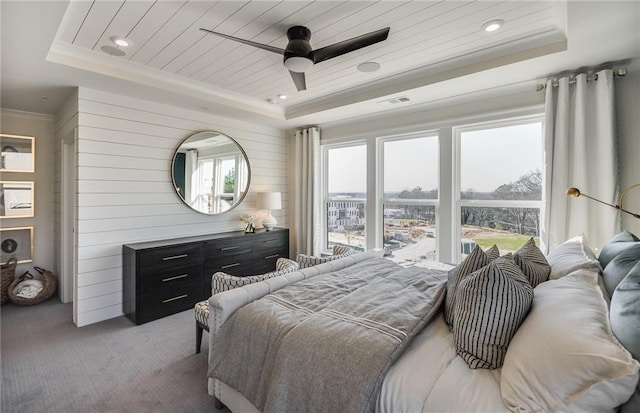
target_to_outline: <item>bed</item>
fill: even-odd
[[[446,295],[452,281],[441,263],[417,269],[386,264],[381,251],[367,251],[212,296],[208,301],[211,308],[209,354],[209,393],[233,412],[332,411],[418,412],[505,411],[615,411],[621,407],[623,412],[639,411],[637,394],[640,329],[637,300],[640,271],[640,240],[626,232],[612,239],[599,255],[605,265],[600,264],[582,236],[566,241],[547,257],[551,268],[549,280],[523,289],[524,283],[514,283],[518,297],[532,300],[507,345],[493,343],[505,348],[498,367],[480,368],[459,350],[460,333],[451,330],[448,318]],[[319,297],[303,295],[312,290],[319,292]],[[336,307],[324,304],[336,297]],[[343,300],[344,296],[355,296],[354,301]]]

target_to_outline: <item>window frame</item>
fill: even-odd
[[[373,132],[366,132],[342,137],[321,140],[321,198],[322,206],[318,224],[321,244],[326,249],[327,241],[327,187],[328,171],[327,156],[328,150],[335,148],[362,145],[366,145],[367,169],[367,189],[365,203],[365,249],[382,248],[384,224],[383,209],[385,203],[383,183],[384,175],[383,142],[387,140],[437,135],[438,139],[439,159],[438,200],[419,200],[419,205],[434,205],[436,209],[436,260],[451,263],[459,262],[461,255],[461,207],[466,206],[506,206],[504,201],[460,200],[460,133],[474,128],[481,129],[491,126],[507,126],[541,121],[544,134],[544,108],[538,105],[511,110],[477,114],[409,126],[404,125],[386,130],[380,134]],[[545,218],[545,197],[546,175],[544,155],[544,137],[541,136],[541,149],[543,153],[542,176],[543,184],[541,201],[517,201],[505,200],[514,204],[507,206],[536,208],[540,208],[540,234]],[[411,200],[397,201],[402,204],[410,204]]]
[[[365,206],[365,250],[369,249],[367,232],[369,211],[367,207],[367,199],[369,196],[368,185],[368,164],[367,167],[367,180],[365,198],[350,198],[347,200],[344,198],[329,196],[328,180],[329,170],[328,166],[329,162],[329,150],[336,149],[360,146],[365,146],[365,157],[368,157],[369,151],[368,142],[362,139],[342,143],[323,145],[321,147],[321,199],[322,205],[320,213],[320,224],[321,228],[320,239],[320,253],[328,253],[330,250],[328,236],[328,202],[364,202]]]
[[[442,163],[441,156],[441,147],[440,136],[437,130],[426,130],[416,132],[384,136],[375,138],[377,155],[376,158],[377,171],[376,200],[376,219],[375,223],[378,234],[376,237],[376,248],[384,248],[384,209],[385,205],[391,206],[400,205],[434,206],[435,210],[435,226],[437,235],[440,222],[438,211],[439,209],[441,194],[441,167]],[[411,140],[421,138],[431,138],[436,139],[438,152],[437,179],[438,198],[434,199],[417,199],[385,198],[384,179],[385,175],[384,159],[385,153],[384,149],[385,143],[390,142]],[[436,260],[439,255],[439,241],[436,234]]]
[[[454,163],[453,168],[453,185],[454,193],[453,208],[454,212],[452,229],[454,246],[460,246],[462,241],[462,207],[469,207],[538,208],[540,212],[540,227],[537,231],[542,235],[542,225],[544,221],[545,192],[544,187],[545,179],[544,156],[544,114],[539,114],[500,119],[498,118],[481,122],[471,123],[452,127]],[[461,154],[462,146],[461,138],[463,133],[481,130],[529,124],[539,122],[541,125],[541,143],[540,148],[542,155],[541,169],[543,186],[540,200],[487,200],[461,199],[462,188],[461,184],[462,166]],[[460,261],[462,255],[460,247],[456,247],[453,251],[456,262]]]

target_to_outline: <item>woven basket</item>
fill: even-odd
[[[20,297],[15,294],[14,290],[18,283],[28,278],[32,278],[31,274],[27,272],[17,279],[12,282],[8,289],[8,296],[13,304],[26,306],[39,304],[49,299],[55,293],[57,286],[57,279],[54,274],[39,267],[33,267],[42,275],[43,289],[34,297],[30,298]]]
[[[15,271],[17,264],[18,259],[14,256],[9,259],[6,263],[1,265],[1,282],[0,286],[1,304],[5,303],[9,300],[8,291],[10,284],[14,281],[15,277]]]

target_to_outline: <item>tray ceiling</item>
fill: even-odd
[[[363,100],[382,98],[409,89],[563,50],[566,46],[566,3],[530,1],[376,1],[192,1],[111,0],[107,1],[70,1],[47,60],[91,71],[195,96],[201,99],[220,100],[237,105],[248,105],[262,111],[291,118]],[[287,44],[286,29],[294,25],[305,25],[312,31],[311,44],[315,49],[387,26],[391,28],[389,38],[385,41],[316,65],[307,72],[307,91],[297,92],[279,55],[201,32],[199,27],[282,48]],[[102,46],[114,46],[111,36],[125,37],[132,43],[121,58],[102,52]],[[503,29],[489,33],[480,28],[491,19],[504,19]],[[374,73],[359,73],[357,65],[364,62],[377,62],[382,67]],[[279,94],[288,95],[286,100],[277,100]],[[276,99],[276,106],[265,102],[269,99]]]

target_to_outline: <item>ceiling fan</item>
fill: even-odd
[[[387,39],[390,28],[384,28],[321,48],[313,50],[310,44],[311,31],[307,27],[301,26],[292,26],[287,31],[287,37],[289,41],[285,49],[280,48],[235,37],[203,28],[199,30],[228,39],[276,53],[284,56],[284,66],[288,69],[298,91],[306,90],[305,72],[315,64],[371,45]]]

